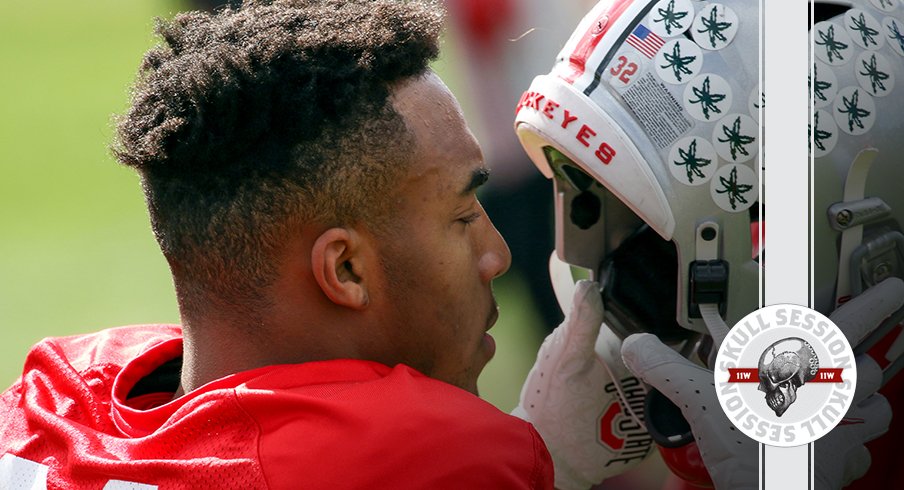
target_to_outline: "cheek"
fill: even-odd
[[[492,257],[478,257],[475,252],[475,248],[469,240],[454,235],[450,237],[436,241],[428,248],[422,249],[422,254],[415,258],[416,263],[412,265],[418,275],[424,276],[426,281],[435,284],[421,284],[427,288],[437,287],[444,290],[446,294],[454,294],[463,295],[463,291],[451,289],[473,288],[473,285],[469,285],[476,275],[482,274],[481,270],[491,270],[494,266],[494,261]]]

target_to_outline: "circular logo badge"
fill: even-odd
[[[884,12],[890,12],[894,11],[897,7],[897,0],[870,0],[870,1],[874,7]]]
[[[844,132],[856,136],[864,134],[872,128],[876,118],[875,112],[876,108],[875,103],[870,95],[859,87],[846,87],[838,91],[833,106],[833,115],[838,126]]]
[[[717,395],[723,409],[736,428],[756,441],[773,446],[789,447],[810,443],[825,435],[841,421],[852,403],[856,382],[856,367],[853,350],[841,330],[829,319],[815,310],[792,304],[779,304],[762,308],[746,316],[731,329],[718,351],[714,373]]]
[[[819,109],[814,114],[810,133],[811,141],[811,150],[815,158],[819,158],[828,154],[834,149],[838,139],[838,128],[833,118],[825,110]]]
[[[645,24],[650,26],[650,30],[661,37],[673,37],[681,35],[690,27],[694,19],[695,10],[691,0],[660,0],[653,8],[648,15],[648,20]]]
[[[693,42],[683,37],[666,42],[655,56],[654,61],[656,72],[662,80],[670,84],[683,84],[694,78],[700,72],[703,62],[702,50]]]
[[[744,114],[734,113],[727,115],[719,120],[713,129],[712,138],[713,145],[720,157],[732,163],[746,162],[754,158],[759,148],[757,141],[759,126],[751,117]]]
[[[882,25],[873,17],[865,11],[857,9],[850,9],[845,16],[845,26],[851,38],[856,44],[865,49],[872,50],[876,50],[882,48],[885,42],[885,37],[881,35],[882,29]]]
[[[690,115],[700,121],[715,121],[721,118],[724,114],[728,113],[733,101],[731,87],[725,79],[716,74],[709,73],[699,75],[689,82],[683,93],[683,105]]]
[[[708,182],[718,167],[718,160],[715,150],[707,140],[696,136],[690,136],[681,139],[671,148],[668,158],[669,168],[673,176],[685,185],[696,186]]]
[[[764,92],[760,90],[760,86],[758,83],[748,96],[748,112],[757,124],[761,124],[760,117],[760,113],[761,109],[765,108],[765,97]]]
[[[855,62],[855,74],[859,85],[872,95],[880,97],[888,95],[893,91],[895,83],[895,65],[881,54],[873,51],[865,51],[858,56]]]
[[[719,168],[710,182],[710,193],[715,204],[725,211],[732,213],[736,213],[744,211],[751,207],[758,199],[759,195],[758,175],[750,168],[742,164],[729,164]]]
[[[731,43],[738,31],[739,23],[737,14],[730,8],[718,3],[711,3],[705,5],[697,15],[692,25],[692,34],[696,42],[703,48],[709,50],[721,50]]]
[[[904,23],[892,17],[887,17],[883,19],[883,25],[886,31],[888,41],[894,52],[901,56],[904,56]]]
[[[823,62],[833,66],[839,66],[848,63],[851,56],[852,46],[853,42],[844,28],[832,22],[824,21],[818,23],[813,26],[814,46],[816,57]]]
[[[817,109],[825,107],[833,103],[838,90],[838,83],[836,75],[830,66],[819,61],[815,61],[813,67],[810,86],[813,96],[813,100],[814,104]]]

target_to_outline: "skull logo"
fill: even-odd
[[[760,356],[758,368],[760,382],[758,389],[766,393],[765,399],[768,406],[780,417],[796,399],[796,391],[804,384],[814,378],[819,368],[819,360],[812,346],[801,338],[791,337],[776,342],[769,346]]]

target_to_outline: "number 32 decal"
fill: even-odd
[[[639,67],[635,62],[630,60],[627,56],[622,55],[618,57],[616,64],[610,68],[610,74],[615,77],[625,85],[628,85],[631,81],[631,76],[637,73]]]

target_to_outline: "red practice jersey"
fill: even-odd
[[[367,361],[341,360],[272,366],[234,374],[210,383],[175,400],[171,400],[181,366],[182,347],[181,330],[175,326],[142,326],[113,329],[90,335],[44,340],[29,352],[23,376],[0,397],[0,488],[123,489],[258,489],[548,489],[553,487],[552,461],[541,439],[529,423],[503,413],[471,393],[425,376],[403,365],[392,367]]]

